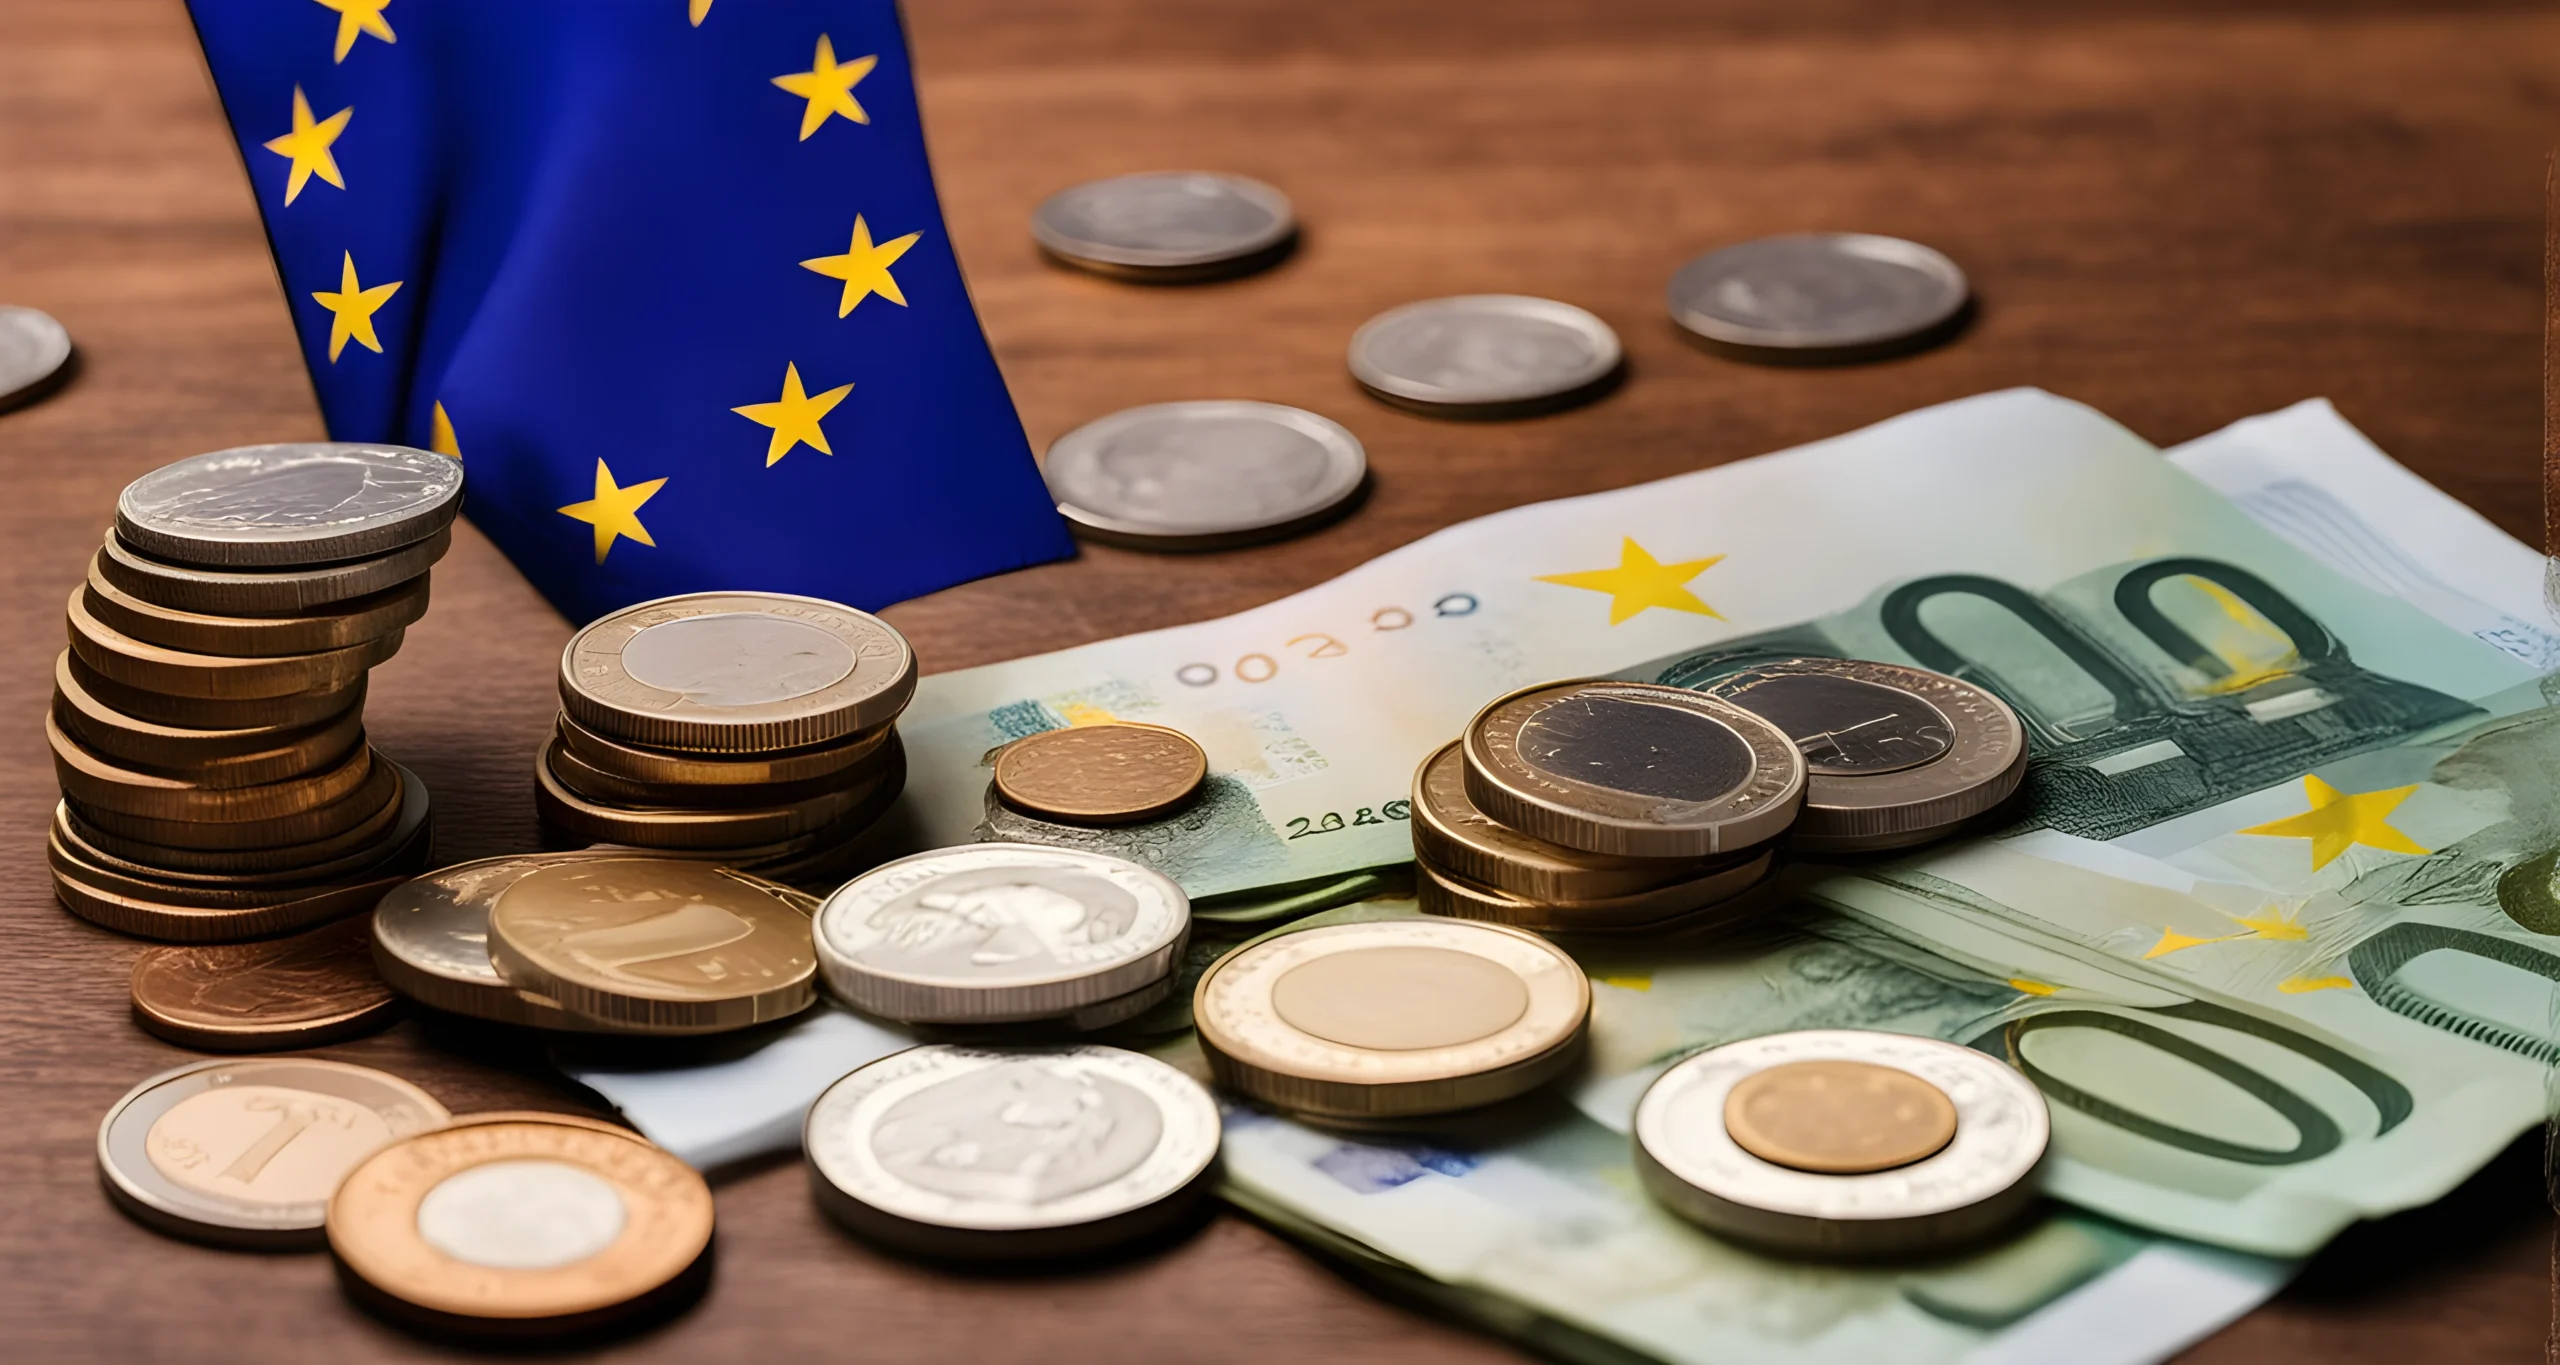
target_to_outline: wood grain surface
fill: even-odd
[[[1826,436],[1937,400],[2027,383],[2090,402],[2163,445],[2308,396],[2326,395],[2386,449],[2518,535],[2537,534],[2542,175],[2560,123],[2560,15],[2551,5],[2250,0],[1676,1],[1575,5],[1536,0],[924,0],[908,16],[949,227],[1035,446],[1122,405],[1202,396],[1271,399],[1335,415],[1368,443],[1377,494],[1354,518],[1302,541],[1175,562],[1111,549],[891,609],[931,671],[1229,613],[1311,585],[1447,523],[1534,500],[1618,486]],[[125,980],[139,946],[77,922],[50,901],[40,846],[55,787],[38,727],[68,592],[129,478],[193,451],[322,434],[246,184],[176,0],[8,0],[0,5],[0,299],[47,308],[74,332],[83,369],[69,389],[0,423],[0,718],[0,1061],[0,1354],[9,1359],[347,1360],[439,1355],[347,1307],[320,1257],[228,1254],[164,1240],[112,1212],[95,1185],[94,1126],[134,1080],[189,1058],[129,1023]],[[658,1359],[1476,1361],[1517,1358],[1508,1346],[1367,1297],[1261,1229],[1229,1216],[1160,1256],[1075,1277],[966,1278],[904,1265],[841,1237],[814,1211],[795,1162],[722,1182],[718,1282],[696,1312],[608,1353]],[[2553,1282],[2537,1140],[2521,1143],[2443,1202],[2346,1234],[2275,1302],[2196,1349],[2196,1361],[2516,1361],[2544,1340]],[[531,846],[530,763],[553,709],[552,666],[568,628],[473,531],[435,574],[435,608],[373,684],[375,739],[429,782],[448,861]],[[1971,271],[1983,304],[1971,332],[1933,354],[1837,372],[1750,368],[1686,346],[1664,316],[1663,285],[1688,256],[1745,237],[1806,227],[1883,231],[1933,243]],[[1341,359],[1351,329],[1386,305],[1461,290],[1545,294],[1594,309],[1625,338],[1631,381],[1593,408],[1509,425],[1439,423],[1364,400]],[[1285,187],[1307,224],[1303,250],[1264,277],[1182,290],[1131,287],[1045,267],[1023,226],[1043,195],[1084,177],[1181,165],[1237,170]],[[458,1109],[585,1104],[518,1043],[411,1023],[328,1053],[409,1074]]]

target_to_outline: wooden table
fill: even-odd
[[[930,0],[908,14],[949,225],[1034,444],[1128,403],[1232,395],[1303,405],[1341,418],[1368,443],[1377,494],[1352,520],[1303,540],[1182,563],[1108,550],[891,609],[935,670],[1232,612],[1318,582],[1442,525],[1533,500],[1618,486],[1826,436],[1921,405],[2002,386],[2036,384],[2092,403],[2163,445],[2324,393],[2386,449],[2521,536],[2535,534],[2541,157],[2560,120],[2560,17],[2547,2],[2389,5],[2330,0],[1978,0],[1959,2],[1416,0]],[[349,1309],[321,1257],[226,1254],[162,1239],[115,1214],[95,1187],[94,1126],[133,1081],[188,1058],[126,1020],[132,944],[55,907],[39,850],[55,791],[39,727],[63,606],[124,482],[173,457],[232,444],[322,435],[238,159],[175,0],[8,0],[0,6],[0,299],[46,307],[71,327],[86,367],[70,390],[0,423],[0,714],[17,722],[0,754],[0,971],[0,1353],[9,1358],[387,1359],[435,1353]],[[834,1232],[787,1162],[721,1184],[719,1281],[696,1312],[615,1354],[671,1359],[848,1357],[879,1361],[1270,1360],[1449,1362],[1513,1358],[1507,1346],[1370,1299],[1264,1231],[1230,1216],[1156,1259],[1071,1279],[967,1279],[902,1265]],[[2194,1360],[2519,1360],[2544,1339],[2552,1220],[2527,1140],[2441,1203],[2344,1235],[2276,1302],[2198,1348]],[[374,735],[432,786],[447,860],[531,846],[528,764],[553,712],[552,665],[567,629],[480,535],[465,529],[436,578],[436,608],[373,685]],[[1675,336],[1661,299],[1672,269],[1705,247],[1796,228],[1859,228],[1929,241],[1970,270],[1984,304],[1971,334],[1934,354],[1851,370],[1771,371],[1707,357]],[[1619,328],[1632,380],[1598,406],[1537,421],[1457,426],[1388,410],[1359,395],[1341,359],[1351,329],[1388,304],[1462,291],[1523,291],[1582,303]],[[1023,226],[1045,193],[1092,175],[1190,165],[1240,170],[1285,187],[1308,225],[1303,251],[1266,277],[1191,289],[1132,288],[1043,266]],[[409,1025],[330,1053],[412,1075],[459,1109],[586,1103],[535,1059]]]

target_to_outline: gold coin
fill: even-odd
[[[105,576],[103,551],[90,568],[83,601],[94,619],[134,639],[175,650],[230,657],[265,657],[314,653],[351,647],[415,623],[428,608],[430,575],[422,575],[378,594],[334,605],[326,611],[272,616],[216,615],[162,607],[124,591]]]
[[[57,897],[70,911],[105,928],[132,936],[181,943],[228,943],[291,931],[370,909],[384,894],[407,879],[407,871],[395,871],[376,878],[313,890],[293,899],[262,906],[215,908],[168,904],[106,891],[56,867],[52,873]]]
[[[345,757],[362,739],[361,712],[353,708],[317,725],[197,731],[159,725],[117,713],[103,705],[71,675],[68,651],[57,658],[52,718],[76,743],[122,765],[152,772],[182,776],[202,787],[246,788],[320,770]]]
[[[1411,803],[1412,827],[1417,855],[1461,876],[1528,900],[1600,900],[1635,894],[1694,878],[1702,864],[1695,858],[1638,858],[1589,853],[1528,835],[1487,817],[1466,793],[1461,743],[1452,742],[1434,753],[1416,770]]]
[[[205,850],[253,850],[312,843],[358,829],[399,798],[400,778],[387,763],[375,763],[369,749],[359,751],[364,766],[361,779],[351,792],[330,803],[293,812],[246,819],[220,820],[140,815],[96,803],[66,789],[65,798],[72,810],[91,826],[123,838],[172,847]]]
[[[195,568],[154,559],[125,545],[111,528],[96,563],[104,578],[137,599],[177,611],[248,616],[309,613],[397,587],[427,572],[450,549],[451,528],[447,525],[426,539],[376,557],[301,568],[230,570]]]
[[[96,672],[128,687],[180,697],[225,701],[262,699],[306,692],[339,690],[355,684],[371,668],[395,656],[402,642],[402,631],[396,630],[348,648],[264,658],[239,658],[176,650],[142,641],[109,627],[87,609],[85,587],[73,591],[67,609],[71,649]]]
[[[583,798],[560,780],[551,764],[560,743],[556,738],[548,742],[536,764],[536,810],[543,822],[589,840],[652,848],[743,848],[785,841],[831,826],[846,814],[872,801],[883,787],[904,784],[903,756],[856,786],[784,806],[707,810],[624,808]]]
[[[1418,857],[1416,890],[1419,906],[1428,914],[1504,924],[1549,933],[1640,931],[1657,926],[1695,927],[1695,912],[1726,905],[1763,882],[1773,862],[1772,851],[1765,848],[1737,856],[1701,862],[1702,874],[1686,881],[1622,897],[1585,901],[1535,900],[1477,882],[1440,867],[1428,858]]]
[[[1482,1106],[1526,1092],[1561,1073],[1577,1058],[1592,999],[1588,981],[1573,959],[1534,934],[1505,927],[1434,918],[1343,923],[1302,930],[1249,944],[1215,964],[1195,988],[1194,1013],[1200,1043],[1220,1084],[1288,1110],[1355,1117],[1433,1114]]]
[[[147,1030],[184,1046],[220,1052],[286,1050],[347,1038],[385,1026],[396,1017],[401,1001],[371,967],[369,922],[353,917],[290,937],[236,945],[153,948],[140,954],[130,982],[135,1019]]]
[[[1207,776],[1206,753],[1189,736],[1162,726],[1117,722],[1039,732],[1014,741],[997,752],[993,779],[1000,797],[1016,808],[1040,818],[1076,824],[1113,825],[1153,820],[1189,802]]]
[[[390,768],[396,780],[395,796],[351,828],[339,834],[300,843],[236,848],[181,847],[123,835],[99,827],[69,800],[57,805],[56,827],[66,845],[83,858],[138,875],[173,878],[260,879],[281,882],[311,882],[358,871],[427,836],[430,811],[426,789],[413,774],[377,754],[377,769]]]
[[[1725,1100],[1724,1119],[1728,1133],[1742,1149],[1768,1162],[1798,1170],[1827,1174],[1863,1174],[1912,1164],[1941,1151],[1955,1135],[1958,1113],[1947,1094],[1924,1078],[1898,1068],[1851,1060],[1817,1060],[1783,1064],[1753,1073],[1735,1084]]]
[[[677,1034],[725,1031],[792,1015],[814,1002],[816,962],[806,898],[698,860],[637,857],[574,862],[539,868],[503,890],[489,914],[488,949],[491,962],[508,984],[548,997],[574,1013],[639,1033]]]
[[[663,598],[611,612],[578,632],[563,650],[559,682],[564,710],[590,729],[636,744],[707,754],[777,753],[827,743],[892,722],[912,696],[917,668],[906,638],[878,617],[823,599],[764,592],[711,592]]]
[[[460,1116],[443,1128],[390,1143],[354,1167],[328,1202],[327,1242],[349,1292],[373,1310],[443,1330],[512,1335],[551,1335],[600,1327],[669,1306],[706,1284],[715,1208],[708,1186],[689,1166],[634,1133],[564,1115],[504,1112]]]
[[[885,724],[815,748],[748,757],[709,756],[652,749],[616,740],[582,725],[564,712],[556,720],[561,747],[596,769],[633,782],[678,785],[731,785],[754,786],[812,781],[844,773],[872,762],[896,735],[894,724]]]
[[[320,772],[253,786],[214,787],[186,778],[165,776],[121,766],[78,745],[48,713],[45,729],[62,792],[87,807],[161,819],[222,823],[292,816],[345,799],[361,786],[372,771],[372,751],[361,744]]]
[[[545,758],[552,775],[571,792],[596,803],[628,809],[730,809],[761,806],[778,807],[830,796],[862,786],[878,776],[877,764],[849,768],[818,778],[789,782],[750,784],[728,783],[676,783],[636,780],[591,764],[563,739],[553,741]]]
[[[195,910],[251,910],[294,902],[353,883],[377,881],[425,860],[425,840],[413,838],[387,852],[376,849],[365,862],[317,877],[301,876],[291,879],[206,878],[198,874],[170,874],[119,862],[110,863],[87,854],[66,841],[59,823],[48,834],[47,865],[89,890],[166,907]]]
[[[224,731],[313,725],[336,719],[360,707],[366,692],[366,681],[361,677],[348,686],[256,699],[212,699],[171,695],[114,681],[88,665],[76,651],[67,651],[63,669],[87,694],[108,710],[140,722],[190,731]]]
[[[579,851],[503,856],[442,867],[396,886],[379,901],[370,917],[374,966],[384,981],[408,998],[440,1010],[507,1024],[574,1032],[612,1032],[612,1027],[572,1014],[550,998],[510,986],[497,972],[487,950],[489,909],[497,897],[516,881],[545,865],[619,855]]]

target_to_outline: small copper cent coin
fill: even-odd
[[[145,1029],[184,1046],[219,1052],[273,1051],[316,1045],[381,1028],[395,1018],[401,1002],[370,965],[370,926],[358,916],[286,938],[244,944],[157,948],[145,951],[137,960],[131,983],[134,1017]]]
[[[1460,743],[1451,742],[1426,759],[1416,773],[1411,804],[1412,826],[1417,854],[1448,871],[1529,900],[1596,900],[1633,895],[1699,876],[1706,870],[1697,859],[1620,857],[1590,853],[1527,835],[1487,816],[1467,794]]]
[[[1200,746],[1186,735],[1166,727],[1119,722],[1038,732],[1010,743],[999,752],[994,763],[994,781],[999,795],[1009,804],[1039,818],[1074,824],[1111,825],[1158,819],[1191,799],[1207,776],[1207,756]]]

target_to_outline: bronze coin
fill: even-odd
[[[1417,856],[1458,875],[1530,901],[1601,900],[1640,893],[1697,877],[1705,864],[1697,858],[1644,858],[1594,854],[1539,839],[1503,825],[1483,813],[1466,793],[1461,743],[1451,742],[1424,760],[1414,778],[1411,827]]]
[[[678,783],[639,781],[593,765],[568,746],[564,738],[551,746],[548,761],[553,775],[573,793],[602,804],[631,808],[712,809],[784,805],[828,795],[861,784],[876,776],[876,762],[808,780],[747,785],[731,783]]]
[[[1630,895],[1599,900],[1569,901],[1533,899],[1481,883],[1437,865],[1427,857],[1417,858],[1416,900],[1426,914],[1502,924],[1547,933],[1634,934],[1694,930],[1722,920],[1718,913],[1729,906],[1734,924],[1756,916],[1763,907],[1759,898],[1747,896],[1765,883],[1774,857],[1770,847],[1700,862],[1699,874],[1686,881]]]
[[[346,686],[266,698],[218,699],[178,696],[121,683],[96,671],[75,651],[66,651],[67,663],[61,666],[83,691],[108,710],[136,720],[189,731],[219,731],[306,726],[333,720],[360,706],[367,691],[363,677]]]
[[[57,805],[56,825],[67,847],[80,858],[148,877],[204,880],[261,879],[278,883],[323,880],[363,870],[419,837],[430,814],[425,789],[414,775],[398,771],[398,795],[357,826],[340,835],[299,844],[233,849],[180,847],[126,837],[98,827],[68,800]]]
[[[316,843],[362,828],[398,799],[401,778],[388,763],[374,763],[366,749],[362,779],[350,794],[328,804],[283,815],[224,821],[146,816],[98,805],[67,792],[65,798],[72,812],[88,825],[115,837],[168,847],[226,851],[255,850]]]
[[[72,592],[66,611],[71,649],[94,671],[125,686],[181,697],[214,700],[255,700],[306,692],[339,690],[358,682],[368,670],[394,656],[402,643],[402,631],[396,629],[355,646],[327,651],[262,658],[239,658],[176,650],[142,641],[106,625],[88,610],[86,585]]]
[[[895,734],[894,724],[879,726],[820,747],[751,758],[723,758],[652,749],[603,736],[564,713],[557,718],[561,748],[594,769],[632,782],[693,786],[722,785],[753,786],[809,782],[843,774],[874,761]]]
[[[372,750],[360,744],[319,772],[252,786],[215,787],[188,778],[165,776],[120,765],[77,744],[48,713],[44,726],[63,793],[86,807],[157,819],[225,823],[292,817],[344,799],[362,785],[372,770]]]
[[[219,943],[261,938],[369,910],[384,894],[407,879],[413,869],[389,871],[368,880],[307,889],[295,899],[264,906],[217,908],[178,905],[106,891],[56,867],[51,871],[57,898],[70,911],[105,928],[131,936],[183,943]]]
[[[849,788],[788,805],[713,810],[629,809],[584,798],[568,788],[553,771],[552,760],[560,745],[556,738],[546,744],[536,763],[536,810],[544,824],[594,841],[624,844],[639,848],[737,848],[765,845],[816,832],[868,802],[889,780],[904,781],[904,758]]]
[[[242,616],[303,613],[391,589],[427,572],[449,550],[452,530],[448,525],[426,539],[379,556],[303,568],[254,570],[203,569],[154,559],[126,544],[110,529],[96,564],[106,579],[135,598],[177,611]]]
[[[157,605],[125,592],[104,576],[101,566],[103,550],[90,568],[83,600],[94,619],[134,639],[175,650],[230,657],[266,657],[315,653],[352,647],[413,623],[426,614],[431,575],[423,575],[380,593],[332,606],[324,611],[287,615],[246,617],[182,611]]]
[[[273,1051],[313,1046],[379,1029],[397,1017],[402,1001],[377,975],[371,963],[369,919],[357,915],[285,938],[243,944],[153,948],[139,955],[130,983],[135,1020],[147,1030],[184,1046],[219,1052]]]
[[[1199,745],[1181,732],[1155,725],[1115,722],[1039,732],[1014,741],[998,751],[994,765],[995,790],[1010,806],[1036,817],[1071,824],[1111,825],[1141,822],[1166,814],[1190,800],[1205,779],[1208,759]]]
[[[1814,1060],[1781,1064],[1749,1075],[1733,1086],[1723,1107],[1727,1131],[1738,1146],[1767,1162],[1793,1169],[1824,1174],[1864,1174],[1908,1165],[1941,1151],[1956,1133],[1957,1111],[1951,1098],[1930,1080],[1898,1068],[1853,1060]]]
[[[322,769],[344,758],[362,740],[361,712],[353,707],[318,725],[199,731],[160,725],[118,713],[103,705],[72,675],[67,651],[57,658],[52,716],[65,733],[81,746],[131,769],[184,777],[202,787],[243,787],[278,781]]]

